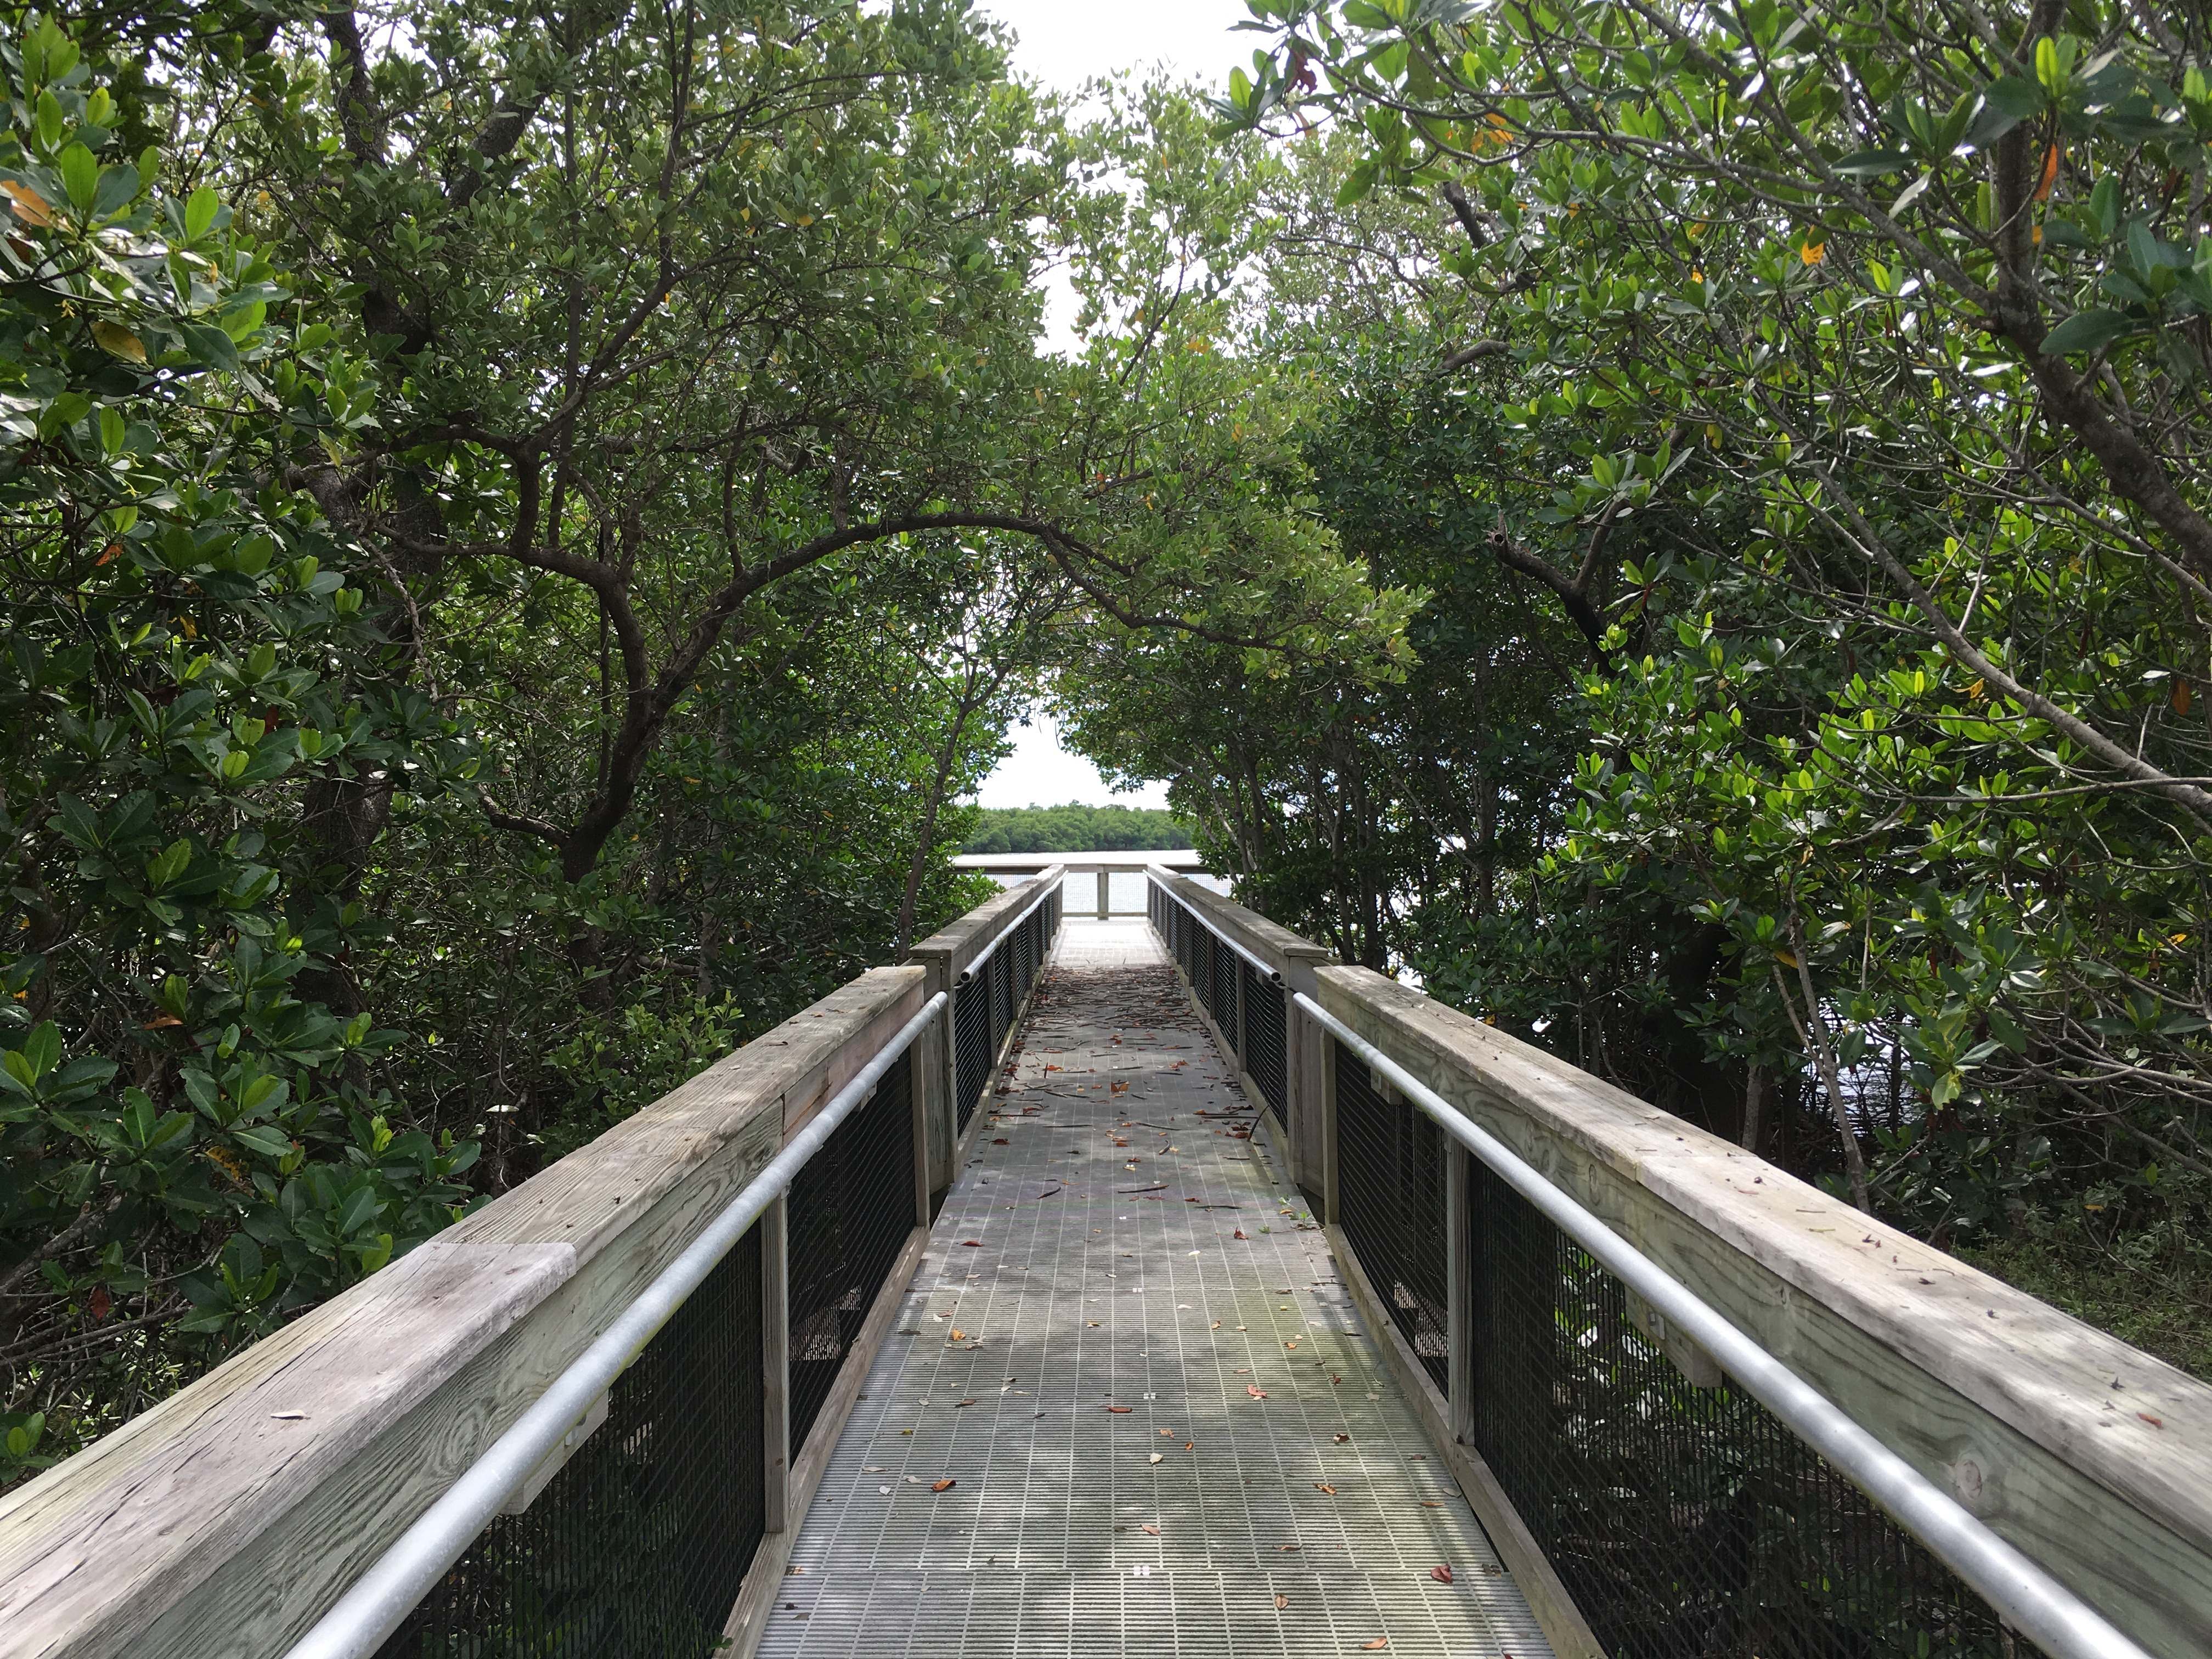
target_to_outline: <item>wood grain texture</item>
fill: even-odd
[[[1299,977],[1293,969],[1334,961],[1334,953],[1187,877],[1160,866],[1152,866],[1146,872],[1223,933],[1291,980]],[[1310,988],[1303,984],[1292,988]]]
[[[774,1030],[353,1290],[305,1316],[82,1453],[0,1498],[0,1656],[269,1656],[282,1651],[755,1176],[783,1141],[922,1001],[922,969],[877,969]]]
[[[1825,1194],[1756,1158],[1519,1041],[1366,969],[1321,969],[1319,1000],[1659,1262],[2024,1551],[2157,1654],[2200,1654],[2212,1620],[2212,1388]]]
[[[205,1581],[227,1554],[265,1537],[298,1501],[377,1442],[574,1273],[574,1250],[565,1244],[494,1244],[433,1241],[268,1339],[0,1503],[0,1653],[27,1656],[124,1650],[169,1605]]]
[[[1068,872],[1066,864],[1055,863],[1028,879],[1013,885],[908,949],[908,960],[916,964],[939,964],[944,977],[941,982],[933,980],[932,989],[950,986],[1027,906],[1041,887],[1059,884]]]

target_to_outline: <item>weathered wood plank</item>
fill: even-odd
[[[869,1057],[857,1045],[894,1030],[921,1001],[922,971],[910,967],[872,973],[770,1032],[343,1296],[311,1312],[92,1448],[0,1498],[0,1656],[270,1655],[283,1649],[572,1361],[775,1154],[792,1113],[795,1127]]]
[[[2212,1623],[2212,1388],[1832,1199],[1761,1160],[1510,1036],[1364,969],[1326,968],[1318,972],[1322,1002],[1651,1255],[2154,1652],[2192,1655]]]
[[[477,1244],[434,1241],[286,1328],[0,1503],[0,1625],[8,1654],[61,1654],[83,1631],[101,1631],[107,1651],[130,1641],[161,1609],[137,1596],[118,1602],[117,1575],[155,1562],[171,1595],[200,1583],[257,1520],[265,1528],[299,1494],[325,1481],[425,1401],[574,1273],[574,1250],[565,1244]]]
[[[908,961],[926,966],[941,964],[942,981],[933,973],[930,989],[948,988],[991,942],[1000,935],[1042,888],[1059,884],[1067,873],[1066,866],[1057,862],[1029,878],[1009,888],[909,948]]]

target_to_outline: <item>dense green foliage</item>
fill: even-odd
[[[2212,635],[2206,21],[2107,0],[1668,4],[1261,1],[1261,51],[1213,114],[1163,86],[1111,90],[1085,122],[1007,75],[1003,39],[957,0],[404,9],[403,28],[343,7],[0,10],[9,107],[0,136],[0,1482],[83,1441],[295,1311],[360,1278],[989,890],[950,867],[955,848],[1200,847],[1257,906],[2042,1287],[2157,1341],[2160,1305],[2205,1306],[2212,1176]],[[1170,783],[1172,815],[960,807],[1003,750],[1006,722],[1042,694],[1109,769]],[[1079,302],[1073,350],[1042,349],[1042,271],[1063,264]]]
[[[960,848],[963,854],[1013,853],[1017,854],[1188,848],[1193,844],[1188,830],[1168,811],[1110,805],[1103,807],[1069,803],[1057,806],[978,810],[976,828]]]
[[[2205,793],[2212,532],[2204,483],[2212,269],[2205,15],[2084,0],[1650,6],[1257,3],[1265,46],[1231,82],[1224,125],[1282,137],[1280,174],[1253,189],[1277,250],[1247,314],[1252,346],[1331,386],[1301,429],[1321,517],[1384,579],[1425,591],[1401,684],[1341,683],[1321,669],[1254,685],[1192,641],[1114,642],[1065,685],[1079,738],[1133,774],[1157,776],[1262,905],[1360,961],[1418,969],[1430,988],[1942,1240],[2008,1261],[2133,1277],[2148,1301],[2204,1304],[2211,1171],[2212,796]]]
[[[1091,623],[1188,633],[1240,654],[1388,653],[1408,602],[1376,593],[1296,504],[1283,437],[1304,395],[1206,346],[1222,307],[1189,274],[1237,241],[1202,112],[1163,91],[1128,94],[1087,128],[1008,76],[999,34],[953,0],[492,11],[428,0],[404,13],[220,3],[0,19],[12,103],[0,147],[0,556],[9,600],[0,662],[0,1482],[70,1449],[298,1310],[351,1282],[992,890],[949,866],[1006,725]],[[1041,352],[1039,269],[1070,264],[1093,312],[1078,361]],[[1137,185],[1098,187],[1126,160]]]

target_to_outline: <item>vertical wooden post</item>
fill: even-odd
[[[779,1196],[760,1217],[763,1311],[763,1462],[765,1486],[764,1531],[771,1535],[784,1531],[789,1523],[789,1320],[787,1219],[787,1200]]]
[[[1474,1425],[1474,1287],[1472,1281],[1473,1182],[1472,1154],[1455,1141],[1447,1141],[1447,1246],[1449,1255],[1447,1346],[1449,1392],[1449,1430],[1455,1440],[1465,1443],[1471,1437]]]
[[[1107,920],[1109,915],[1109,902],[1110,872],[1102,866],[1097,873],[1097,915],[1099,920]]]

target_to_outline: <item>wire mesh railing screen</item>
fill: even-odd
[[[1286,1040],[1285,994],[1281,988],[1265,980],[1248,964],[1240,963],[1240,993],[1243,1006],[1244,1051],[1243,1066],[1262,1097],[1262,1103],[1281,1115],[1286,1113]]]
[[[1211,985],[1212,994],[1210,1008],[1226,1044],[1241,1063],[1242,1053],[1237,1000],[1241,961],[1225,943],[1215,937],[1212,942]]]
[[[1988,1606],[1756,1401],[1733,1388],[1697,1389],[1630,1322],[1626,1289],[1479,1161],[1473,1170],[1470,1228],[1475,1443],[1607,1655],[1642,1659],[1990,1659],[2012,1654]]]
[[[989,989],[988,978],[980,977],[956,988],[953,1010],[957,1124],[963,1132],[975,1112],[981,1095],[988,1080],[993,1055],[989,1034]]]
[[[1445,1138],[1434,1122],[1403,1100],[1388,1097],[1375,1085],[1365,1062],[1332,1037],[1335,1085],[1335,1131],[1341,1224],[1354,1254],[1408,1345],[1440,1389],[1449,1395],[1449,1258]]]
[[[914,1176],[911,1063],[902,1059],[887,1071],[868,1099],[837,1127],[793,1180],[786,1207],[789,1327],[789,1443],[794,1457],[801,1449],[858,1332],[916,1223]]]
[[[757,1229],[747,1233],[611,1388],[606,1418],[521,1514],[498,1516],[380,1650],[379,1659],[683,1659],[714,1653],[764,1528],[761,1261]]]

